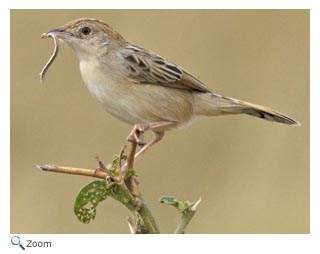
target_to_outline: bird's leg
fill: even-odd
[[[151,130],[162,127],[172,124],[172,122],[166,121],[163,121],[159,122],[147,123],[139,124],[135,125],[128,137],[127,140],[131,142],[135,142],[140,145],[143,140],[141,137],[145,131],[150,130]],[[150,142],[146,144],[143,142],[145,144],[141,149],[140,151],[135,154],[134,160],[136,160],[142,156],[148,150],[162,139],[164,135],[164,132],[158,131],[153,131],[154,135],[154,137]],[[122,168],[124,172],[127,168],[127,162]]]
[[[139,150],[140,151],[136,153],[134,158],[135,160],[135,161],[140,158],[143,154],[145,154],[148,149],[149,149],[154,145],[159,142],[163,138],[165,133],[163,132],[159,132],[153,131],[154,135],[154,138],[152,140]]]

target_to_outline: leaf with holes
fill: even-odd
[[[89,223],[95,218],[96,214],[96,208],[99,203],[107,198],[107,194],[108,192],[107,187],[105,181],[95,181],[85,186],[79,193],[76,199],[74,207],[74,212],[77,217],[81,222],[85,223]]]

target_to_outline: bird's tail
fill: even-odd
[[[229,114],[245,114],[263,119],[274,122],[278,122],[284,124],[296,126],[300,126],[300,123],[289,117],[272,109],[262,106],[231,98],[209,93],[201,93],[194,95],[199,98],[195,98],[195,110],[197,115],[215,116]]]

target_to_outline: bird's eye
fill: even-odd
[[[92,30],[88,27],[83,27],[81,30],[82,34],[87,35],[89,35],[91,31]]]

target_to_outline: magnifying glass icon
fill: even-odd
[[[25,248],[22,244],[21,246],[20,239],[20,237],[16,236],[13,236],[11,239],[11,243],[14,245],[19,245],[21,249],[25,250]]]

